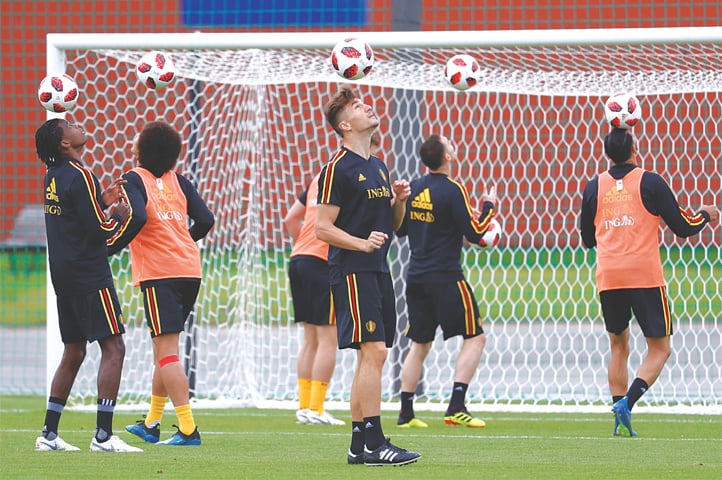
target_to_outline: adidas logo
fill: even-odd
[[[429,189],[427,187],[421,192],[412,200],[411,205],[414,208],[422,209],[427,210],[433,210],[433,205],[431,201]]]
[[[371,422],[367,422],[365,425],[365,428],[368,429],[373,428],[373,424]]]
[[[605,204],[621,202],[630,201],[632,200],[632,195],[625,189],[620,190],[613,188],[606,192],[602,199],[602,203]]]
[[[358,180],[360,182],[365,181],[366,179],[366,177],[361,173],[359,173]]]
[[[52,201],[59,202],[59,198],[57,194],[56,187],[55,179],[53,176],[50,183],[46,189],[46,199]]]
[[[386,461],[390,463],[392,463],[394,459],[398,454],[398,452],[390,449],[386,448],[379,453],[379,458]]]

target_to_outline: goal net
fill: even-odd
[[[497,249],[464,248],[461,263],[479,302],[488,344],[467,395],[470,409],[607,409],[610,401],[606,370],[609,347],[594,286],[595,253],[582,248],[577,223],[583,187],[590,178],[609,167],[601,146],[609,127],[604,123],[603,102],[611,93],[635,92],[643,107],[643,122],[636,129],[643,166],[665,176],[683,206],[719,204],[722,72],[717,67],[722,50],[722,28],[691,29],[482,32],[402,32],[361,34],[375,50],[375,67],[365,80],[350,83],[381,117],[382,157],[394,178],[411,180],[424,174],[416,151],[429,133],[442,133],[456,142],[460,159],[452,174],[467,186],[477,206],[482,188],[496,185],[504,234]],[[48,70],[64,70],[75,77],[81,88],[80,104],[68,117],[83,126],[91,138],[83,158],[105,185],[132,167],[130,141],[146,122],[163,118],[181,130],[185,146],[178,169],[195,183],[218,221],[201,246],[204,279],[197,306],[181,339],[181,353],[196,401],[219,405],[296,406],[296,356],[304,331],[295,323],[286,272],[292,242],[281,222],[289,206],[338,147],[340,141],[324,121],[321,107],[343,81],[330,70],[329,50],[345,33],[201,34],[153,35],[48,35]],[[642,408],[719,412],[722,398],[722,269],[719,225],[689,239],[676,239],[667,227],[660,228],[663,261],[674,319],[671,356],[656,385],[639,401]],[[131,285],[128,250],[111,259],[127,330],[120,404],[142,404],[149,400],[153,351],[145,323],[140,293]],[[384,369],[382,399],[397,408],[401,364],[410,344],[403,334],[407,319],[404,296],[408,248],[406,240],[393,239],[389,260],[397,292],[398,333]],[[439,332],[424,367],[415,408],[443,409],[450,395],[459,338],[443,342]],[[161,92],[148,89],[136,79],[135,64],[148,50],[165,50],[177,67],[177,81]],[[479,86],[459,93],[446,84],[442,73],[447,58],[465,52],[477,58],[484,71]],[[348,401],[355,360],[353,351],[339,351],[327,399],[341,408]],[[71,403],[94,405],[99,352],[93,344],[74,387]],[[48,301],[48,377],[52,375],[61,355],[53,301]],[[647,350],[638,326],[633,321],[630,379]]]

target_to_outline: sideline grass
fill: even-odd
[[[81,448],[81,452],[34,452],[33,445],[43,419],[45,403],[44,398],[3,396],[0,400],[0,479],[68,478],[159,479],[283,479],[394,478],[415,480],[481,478],[506,479],[578,479],[593,478],[676,479],[719,479],[722,471],[722,417],[637,414],[633,419],[639,438],[613,438],[611,415],[491,413],[480,415],[489,424],[484,430],[445,426],[438,413],[420,412],[419,417],[430,423],[429,429],[401,430],[394,426],[395,412],[383,412],[385,433],[401,446],[421,452],[424,456],[418,463],[402,467],[380,467],[350,466],[344,461],[349,439],[349,427],[300,426],[295,424],[292,411],[243,409],[223,410],[196,410],[195,415],[203,436],[202,447],[159,447],[143,443],[123,431],[123,426],[140,418],[139,413],[117,412],[114,431],[127,441],[144,449],[141,454],[109,454],[88,452],[95,421],[94,413],[66,411],[61,421],[61,437]],[[170,426],[175,420],[173,410],[166,410],[162,439],[174,431]],[[339,417],[348,421],[348,412],[333,412]]]

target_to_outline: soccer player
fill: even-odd
[[[62,450],[80,450],[58,436],[59,421],[74,381],[85,357],[87,343],[97,341],[101,351],[97,382],[98,389],[96,429],[90,444],[90,451],[119,452],[140,452],[141,449],[128,445],[113,433],[112,424],[126,347],[122,335],[125,331],[119,304],[108,259],[106,240],[117,232],[130,213],[126,203],[118,203],[110,217],[104,213],[105,208],[120,199],[122,179],[116,180],[101,194],[98,178],[80,161],[87,139],[84,131],[62,119],[55,118],[47,121],[36,130],[35,139],[37,154],[47,167],[44,183],[44,205],[50,275],[56,295],[60,332],[64,347],[63,355],[52,381],[42,435],[36,438],[35,449],[39,451]]]
[[[130,219],[117,237],[109,240],[109,253],[115,253],[129,243],[133,283],[140,288],[143,295],[146,319],[153,345],[154,359],[150,407],[145,419],[126,427],[127,431],[148,442],[164,446],[201,445],[201,438],[190,407],[188,380],[178,355],[179,336],[196,301],[202,278],[199,250],[196,242],[206,236],[214,224],[214,217],[190,181],[174,171],[182,146],[181,135],[169,124],[161,120],[146,124],[137,139],[137,166],[122,176],[128,182],[123,189],[131,208]],[[166,440],[160,442],[160,424],[168,396],[172,401],[179,424],[176,433]],[[194,222],[188,227],[188,217]]]
[[[342,87],[323,108],[328,124],[342,137],[342,147],[321,171],[315,229],[318,238],[329,244],[329,278],[337,321],[338,344],[341,349],[350,348],[357,349],[357,363],[351,388],[352,439],[347,458],[348,464],[387,465],[402,465],[416,461],[421,455],[393,445],[383,434],[380,411],[382,368],[387,356],[387,347],[392,346],[396,325],[395,295],[386,259],[392,232],[401,224],[405,211],[405,201],[410,191],[407,181],[390,182],[388,168],[371,151],[370,138],[380,123],[371,106],[365,104],[347,87]],[[396,199],[392,207],[392,196]]]
[[[335,366],[337,345],[336,320],[331,300],[328,269],[328,245],[315,237],[315,225],[319,172],[294,202],[284,218],[284,223],[294,242],[289,264],[289,276],[296,323],[304,323],[304,338],[298,354],[297,367],[299,398],[299,409],[296,413],[296,421],[300,424],[346,425],[344,421],[337,419],[324,409],[324,399]]]
[[[606,329],[609,335],[611,353],[608,368],[608,379],[613,405],[612,410],[615,420],[613,432],[614,436],[635,436],[631,421],[631,411],[637,401],[656,381],[670,354],[670,337],[672,333],[672,323],[659,249],[659,222],[660,216],[678,237],[688,237],[698,233],[707,223],[719,221],[720,212],[715,206],[703,205],[698,213],[690,214],[681,209],[673,193],[667,184],[658,174],[642,169],[639,165],[637,138],[628,130],[614,129],[604,138],[604,152],[612,161],[611,168],[588,182],[584,189],[580,221],[580,227],[583,244],[588,248],[597,247],[596,280]],[[632,312],[646,337],[647,354],[636,372],[636,376],[628,388],[629,326]]]
[[[457,358],[450,402],[445,414],[445,424],[480,428],[485,426],[485,422],[469,414],[465,405],[466,392],[479,363],[485,344],[485,336],[475,297],[462,272],[460,257],[464,236],[471,244],[479,244],[490,225],[491,220],[496,213],[495,205],[497,200],[493,187],[488,194],[485,190],[481,196],[483,206],[480,214],[474,215],[466,188],[450,176],[452,166],[457,160],[456,147],[445,137],[434,133],[424,141],[420,149],[421,162],[429,169],[429,173],[411,183],[411,194],[407,200],[406,215],[398,235],[408,235],[411,254],[407,276],[406,297],[409,319],[406,335],[413,341],[402,367],[401,378],[401,407],[397,424],[401,428],[417,427],[424,428],[428,425],[414,416],[413,400],[425,359],[432,345],[437,327],[441,326],[445,340],[457,336],[463,336],[463,342]]]

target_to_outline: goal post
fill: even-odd
[[[594,252],[581,247],[577,223],[584,183],[609,166],[601,150],[606,127],[602,103],[611,94],[630,90],[642,101],[643,123],[636,128],[643,165],[665,177],[683,205],[719,204],[721,143],[720,134],[722,72],[715,68],[722,49],[722,27],[693,28],[423,32],[91,34],[48,34],[47,71],[63,70],[76,78],[81,91],[77,109],[67,115],[89,132],[89,142],[83,158],[105,185],[132,167],[130,141],[146,122],[163,118],[181,131],[185,147],[177,168],[193,177],[218,222],[200,247],[204,277],[191,330],[181,337],[181,351],[194,378],[193,401],[214,406],[244,405],[296,407],[296,356],[303,332],[294,322],[286,270],[292,241],[281,223],[287,209],[340,144],[322,116],[322,105],[341,83],[349,83],[380,114],[381,155],[394,178],[414,179],[423,173],[417,154],[422,139],[432,133],[443,133],[456,143],[460,158],[453,175],[467,186],[475,205],[484,186],[496,184],[504,235],[495,249],[463,248],[461,263],[479,302],[488,344],[467,394],[470,410],[567,408],[605,412],[610,401],[606,373],[609,347],[594,286]],[[687,240],[675,238],[666,227],[661,230],[663,259],[673,313],[672,355],[659,380],[639,402],[640,410],[722,413],[722,383],[718,358],[722,357],[722,273],[720,227],[714,226]],[[110,259],[126,325],[126,356],[120,392],[122,404],[147,403],[151,384],[152,347],[144,319],[141,295],[131,284],[127,250]],[[400,365],[408,348],[404,291],[408,250],[405,239],[393,239],[389,258],[397,293],[398,332],[384,369],[382,396],[386,407],[398,407]],[[443,409],[450,393],[459,338],[444,343],[439,334],[427,359],[415,407],[421,410]],[[367,79],[345,82],[332,71],[328,57],[334,44],[347,36],[360,36],[374,48],[376,63]],[[149,50],[167,50],[177,67],[176,81],[161,92],[148,89],[135,77],[134,64]],[[443,66],[456,53],[472,54],[482,66],[482,79],[475,88],[459,93],[444,83]],[[355,359],[352,351],[340,351],[327,396],[332,405],[347,405]],[[72,404],[94,404],[98,346],[91,346],[73,390]],[[61,354],[53,287],[48,281],[48,386]],[[646,350],[636,323],[632,324],[631,376]]]

